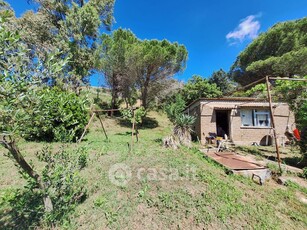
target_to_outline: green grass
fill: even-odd
[[[272,181],[262,186],[257,185],[249,179],[234,175],[226,175],[224,169],[204,157],[198,150],[197,145],[190,149],[184,147],[176,150],[162,148],[161,139],[172,131],[171,125],[163,114],[150,111],[149,116],[156,125],[145,127],[139,129],[139,143],[134,143],[132,153],[128,145],[131,141],[131,128],[120,125],[120,121],[116,119],[104,119],[104,124],[110,140],[106,140],[97,120],[90,126],[90,131],[80,145],[85,146],[89,151],[89,163],[81,172],[82,177],[86,178],[89,196],[60,227],[70,229],[198,229],[307,229],[307,206],[298,200],[296,193],[303,190],[295,185],[286,186],[279,185]],[[17,173],[11,160],[1,154],[0,159],[0,195],[11,189],[21,188],[24,183]],[[132,177],[126,185],[118,186],[109,181],[109,169],[117,163],[124,164],[131,169]],[[28,143],[21,140],[19,144],[28,160],[32,160],[38,170],[41,166],[35,157],[35,152],[43,147],[44,143]],[[8,219],[5,211],[9,208],[4,205],[0,207],[0,224],[4,226],[14,219]],[[70,144],[68,148],[76,149],[76,144]],[[56,143],[54,148],[58,148],[60,144]],[[120,178],[126,180],[127,176]],[[5,152],[3,148],[0,152]]]

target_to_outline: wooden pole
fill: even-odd
[[[100,122],[106,138],[108,141],[108,137],[105,129],[102,121],[99,115],[98,113],[97,116]]]
[[[243,90],[249,87],[253,86],[257,84],[265,81],[267,79],[265,77],[249,84],[244,86],[245,87],[239,88],[239,90]]]
[[[137,124],[135,124],[135,128],[136,138],[137,143],[139,140],[139,134]]]
[[[278,77],[280,78],[276,77],[269,77],[269,79],[274,80],[282,80],[297,81],[303,81],[307,82],[307,79],[299,78],[282,78]]]
[[[266,80],[267,92],[268,96],[270,109],[271,119],[271,126],[273,130],[273,134],[275,142],[275,146],[277,155],[277,159],[280,172],[280,173],[282,172],[281,167],[281,162],[280,158],[279,147],[278,145],[276,132],[275,125],[274,115],[273,114],[272,101],[270,89],[269,77],[267,75]]]
[[[108,109],[106,110],[93,110],[91,111],[97,113],[102,112],[109,112],[116,111],[120,111],[120,109]]]
[[[131,139],[131,144],[130,149],[131,153],[133,149],[134,139],[133,141],[134,137],[133,139],[134,135],[135,121],[135,115],[134,110],[132,110],[133,116],[132,130]]]
[[[78,139],[78,143],[80,143],[84,136],[86,132],[86,130],[87,130],[95,115],[95,113],[93,113],[87,125],[85,126],[84,131],[79,140]]]

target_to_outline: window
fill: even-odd
[[[242,126],[246,126],[265,127],[270,127],[271,125],[270,118],[270,114],[269,110],[259,109],[250,110],[246,109],[242,109],[241,112],[241,120]]]
[[[255,109],[254,111],[253,109],[254,115],[254,126],[269,127],[270,125],[270,114],[268,110],[261,110]]]

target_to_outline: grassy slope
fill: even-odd
[[[140,129],[140,141],[134,145],[134,153],[129,153],[127,143],[131,141],[130,128],[122,126],[114,119],[105,119],[105,125],[110,141],[106,141],[97,120],[92,125],[89,133],[81,144],[88,147],[90,154],[89,166],[82,171],[82,176],[86,177],[89,195],[88,199],[78,207],[71,217],[69,228],[82,229],[175,229],[200,229],[204,228],[219,229],[237,228],[258,229],[307,229],[307,206],[297,200],[295,188],[280,186],[271,181],[264,186],[259,186],[244,178],[225,174],[223,169],[203,157],[196,148],[190,149],[183,148],[175,151],[163,148],[161,144],[161,138],[171,132],[171,126],[164,115],[153,112],[149,114],[151,118],[151,128]],[[22,183],[11,161],[0,154],[0,193],[12,187],[20,187]],[[132,169],[132,178],[126,186],[119,187],[111,183],[108,177],[108,168],[117,163],[124,163]],[[38,164],[33,154],[42,147],[43,143],[29,143],[21,142],[20,145],[24,152],[28,152],[27,159],[32,159],[36,166]],[[145,178],[146,173],[151,176],[151,167],[166,173],[168,180],[150,180]],[[141,180],[136,177],[137,171],[140,167],[144,169]],[[195,177],[187,170],[189,167],[196,169]],[[0,218],[4,218],[4,214],[0,212]],[[180,178],[176,179],[178,169]],[[75,148],[74,143],[68,148]]]

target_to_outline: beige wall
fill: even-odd
[[[198,137],[198,140],[201,140],[201,134],[200,136],[201,131],[200,114],[200,110],[199,103],[196,104],[188,109],[186,112],[188,114],[195,117],[196,119],[196,120],[193,126],[192,127],[193,131],[192,135]]]
[[[238,103],[233,102],[225,104],[225,101],[222,108],[225,110],[230,109],[230,122],[229,126],[230,130],[230,138],[235,144],[244,145],[250,145],[254,142],[260,144],[261,139],[262,140],[265,142],[267,135],[272,136],[272,131],[270,128],[262,127],[242,127],[241,124],[240,109],[245,108],[243,104],[238,106]],[[208,137],[210,132],[216,132],[215,107],[220,107],[222,102],[211,102],[209,103],[199,103],[200,114],[200,118],[201,119],[197,120],[196,127],[200,122],[200,128],[195,130],[200,139],[202,144],[206,144],[206,137]],[[276,131],[280,144],[282,141],[282,137],[286,137],[284,135],[287,125],[291,126],[295,122],[293,113],[289,111],[289,108],[287,104],[279,104],[275,103],[273,111],[275,120]],[[257,108],[249,105],[247,109],[253,109]],[[234,109],[237,105],[238,108]]]
[[[254,142],[260,144],[260,140],[265,141],[267,135],[273,137],[273,130],[269,128],[257,127],[241,127],[241,119],[239,109],[238,112],[234,117],[233,115],[233,120],[232,124],[234,132],[232,134],[232,139],[235,144],[250,145]],[[295,122],[294,115],[289,109],[288,104],[279,104],[273,111],[275,123],[276,132],[279,143],[281,144],[283,140],[285,141],[286,139],[284,134],[288,125],[289,125],[290,129]]]
[[[201,130],[200,128],[201,143],[204,144],[206,143],[206,137],[209,137],[209,132],[217,133],[216,132],[216,127],[215,112],[213,108],[212,107],[201,104],[200,106],[200,110],[201,118],[200,116]]]

